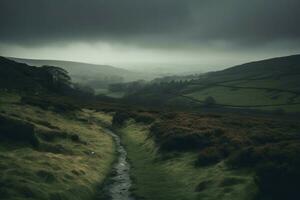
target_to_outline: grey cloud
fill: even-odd
[[[229,43],[240,44],[246,43],[255,45],[280,41],[299,41],[300,35],[300,0],[229,0],[223,1],[215,0],[92,0],[0,0],[0,22],[1,26],[0,37],[0,42],[13,43],[20,45],[47,43],[55,41],[94,40],[108,40],[120,42],[128,41],[144,45],[162,45],[191,44],[196,45],[221,40]]]

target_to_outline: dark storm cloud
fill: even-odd
[[[224,1],[216,0],[94,0],[0,0],[0,42],[20,44],[29,44],[44,43],[56,41],[92,40],[129,41],[146,45],[157,40],[158,45],[164,42],[168,44],[202,44],[206,42],[223,41],[236,44],[245,43],[271,43],[277,41],[297,41],[300,37],[300,0],[228,0]]]
[[[232,40],[244,42],[266,42],[274,40],[282,40],[299,39],[300,35],[300,1],[298,0],[228,0],[220,2],[215,0],[213,1],[206,0],[201,3],[198,3],[198,7],[193,10],[195,24],[199,24],[194,32],[195,37],[202,38],[214,38],[228,40]]]
[[[188,9],[187,4],[183,1],[173,2],[173,0],[85,0],[28,0],[24,1],[16,0],[1,0],[1,4],[0,20],[2,28],[0,35],[2,40],[17,40],[21,41],[41,39],[54,39],[56,38],[69,39],[83,38],[83,39],[107,37],[126,37],[134,35],[155,34],[172,30],[178,24],[182,24],[188,14]]]

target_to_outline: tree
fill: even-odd
[[[66,90],[71,89],[71,79],[67,71],[61,68],[53,66],[42,66],[42,68],[41,69],[46,71],[48,76],[48,78],[46,81],[47,86],[58,92],[60,92]]]
[[[86,95],[91,96],[95,95],[95,90],[92,88],[86,85],[82,85],[82,84],[75,83],[74,86],[74,90],[78,91],[78,92],[83,94],[81,95]]]
[[[203,105],[207,107],[212,107],[216,104],[216,100],[211,96],[208,97],[204,100]]]

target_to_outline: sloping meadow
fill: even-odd
[[[299,175],[300,161],[299,157],[300,149],[300,126],[297,120],[278,119],[269,117],[253,117],[230,114],[202,114],[180,113],[149,113],[141,112],[141,116],[152,116],[154,122],[149,122],[145,128],[149,130],[146,137],[146,141],[153,139],[159,160],[164,160],[167,162],[172,162],[187,153],[195,154],[192,161],[194,168],[207,169],[224,163],[228,170],[239,171],[241,170],[252,176],[258,191],[255,198],[262,199],[270,198],[273,199],[295,199],[300,197],[297,187],[300,185],[300,173]],[[130,117],[139,119],[138,114],[117,114],[114,120],[126,121],[125,119]]]
[[[112,163],[114,159],[114,146],[111,137],[104,133],[96,122],[99,118],[97,113],[87,110],[73,109],[60,111],[50,108],[48,109],[30,105],[21,102],[19,96],[11,93],[1,93],[0,118],[0,190],[1,198],[9,200],[12,199],[37,199],[41,200],[76,199],[93,199],[96,187],[101,184],[109,172]]]

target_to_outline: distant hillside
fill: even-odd
[[[14,90],[34,92],[53,91],[57,92],[61,89],[71,89],[68,84],[70,80],[65,71],[62,69],[55,67],[38,67],[30,66],[26,64],[20,63],[7,59],[3,57],[0,57],[0,88],[4,90]]]
[[[143,102],[147,102],[151,101],[161,105],[178,107],[183,105],[189,107],[203,104],[208,97],[212,97],[219,106],[246,108],[257,108],[265,110],[282,109],[289,111],[300,111],[300,82],[300,54],[291,56],[276,58],[248,63],[236,66],[220,71],[207,73],[199,76],[198,78],[187,82],[179,83],[173,83],[157,84],[151,85],[131,95],[128,99]]]
[[[114,83],[127,82],[133,81],[141,79],[148,79],[147,75],[115,67],[111,66],[103,65],[99,65],[84,63],[74,62],[68,61],[46,60],[23,59],[21,58],[10,58],[10,59],[23,63],[40,67],[41,66],[46,65],[57,66],[62,68],[68,71],[70,76],[71,76],[73,81],[79,83],[90,86],[97,90],[104,89],[110,84]]]

